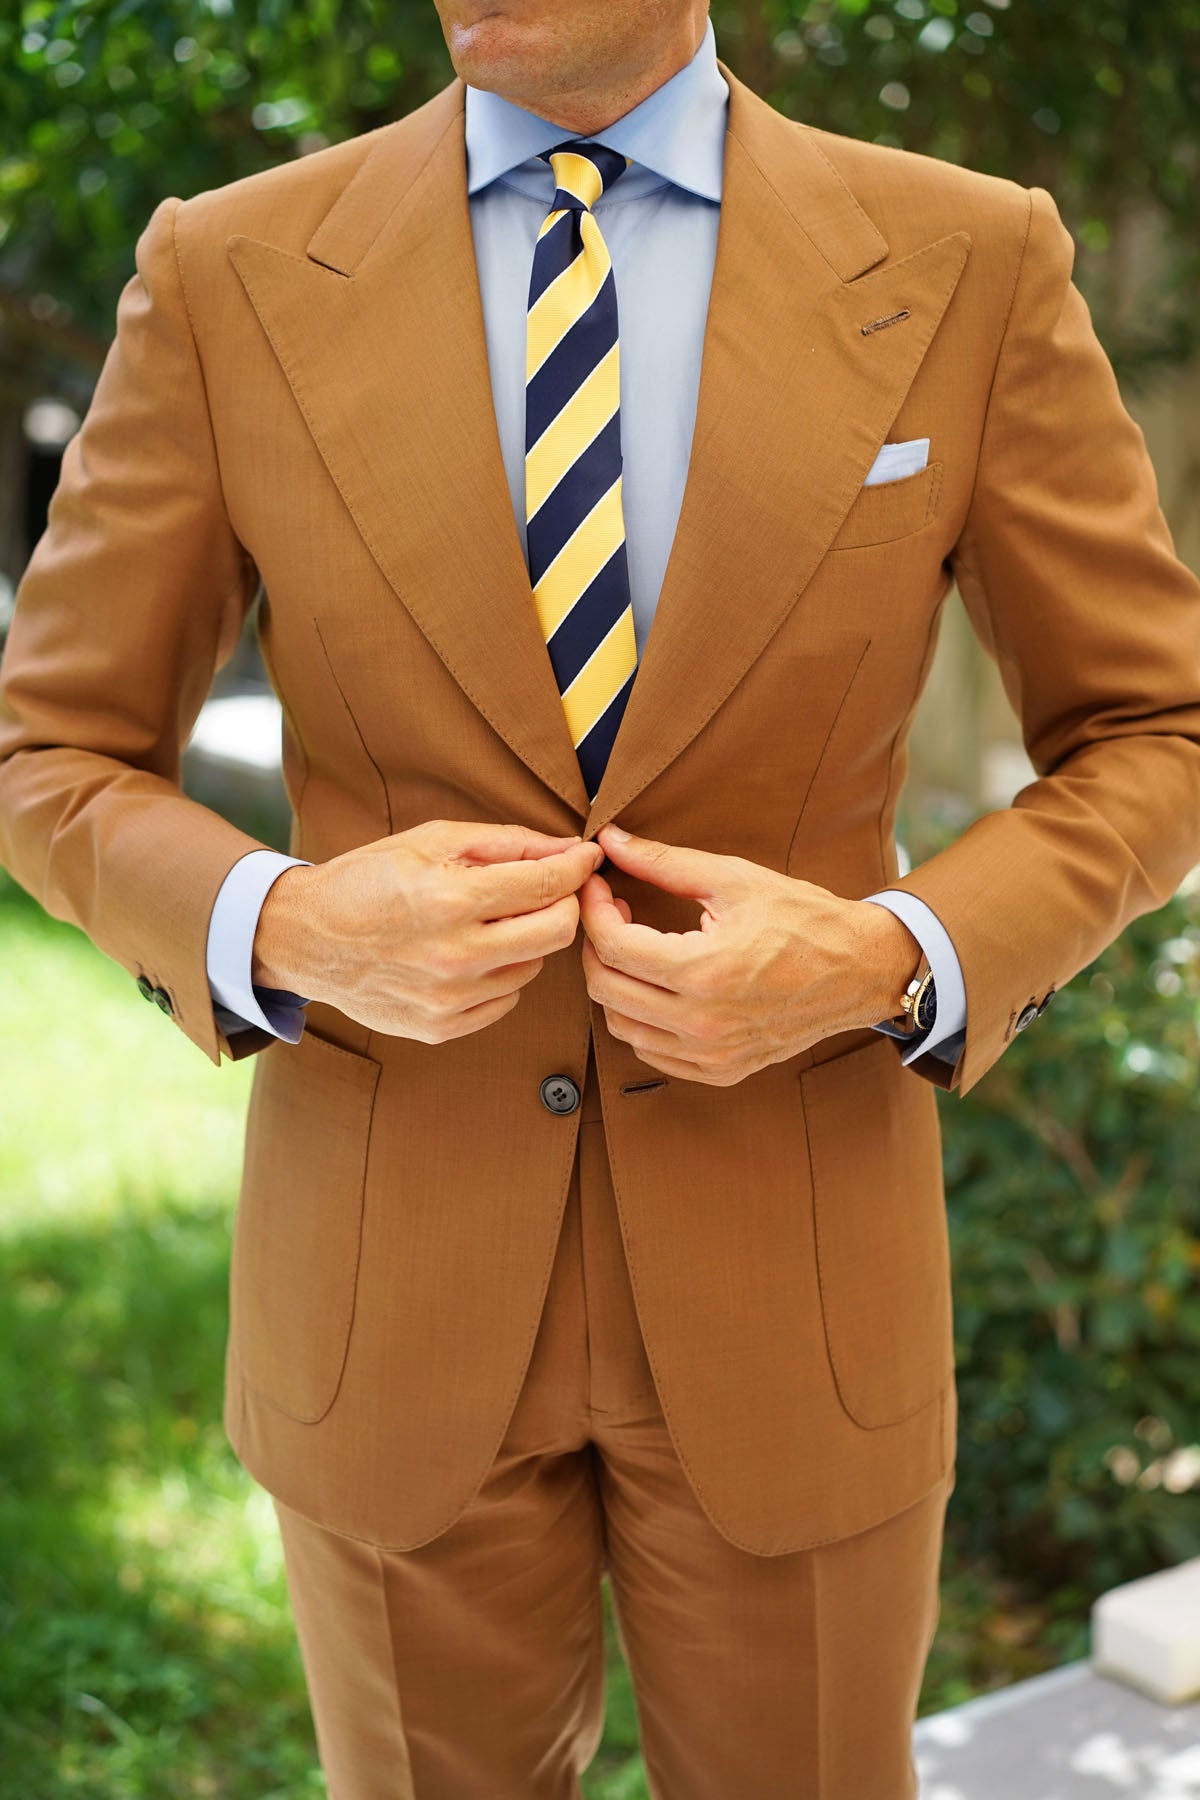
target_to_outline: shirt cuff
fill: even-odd
[[[901,1060],[906,1066],[921,1055],[933,1053],[952,1064],[962,1050],[966,1025],[965,985],[958,957],[948,933],[928,905],[915,895],[903,890],[884,890],[863,898],[883,906],[900,918],[916,938],[929,963],[934,979],[937,997],[937,1012],[934,1026],[902,1052]]]
[[[269,888],[284,870],[296,865],[313,866],[309,861],[269,850],[251,851],[231,867],[217,895],[210,918],[206,951],[206,965],[217,1025],[227,1035],[254,1025],[285,1041],[297,1043],[305,1027],[303,1008],[309,1000],[288,990],[251,984],[253,944],[261,909]]]

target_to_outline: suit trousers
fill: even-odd
[[[576,1156],[556,1256],[527,1373],[499,1450],[477,1494],[446,1531],[409,1551],[391,1551],[320,1528],[276,1500],[287,1578],[321,1758],[332,1800],[575,1800],[602,1735],[604,1709],[603,1576],[607,1573],[618,1639],[632,1677],[648,1790],[655,1800],[916,1800],[910,1731],[937,1618],[942,1525],[955,1471],[917,1503],[863,1533],[780,1556],[759,1557],[727,1541],[701,1510],[669,1437],[642,1341],[611,1183],[594,1061],[589,1057]]]

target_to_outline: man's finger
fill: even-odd
[[[681,896],[707,901],[728,890],[735,877],[731,857],[669,844],[627,833],[610,823],[601,828],[596,835],[606,854],[619,868],[656,887]]]
[[[475,916],[482,921],[511,917],[540,910],[575,892],[600,863],[603,854],[595,843],[581,843],[556,852],[528,860],[503,861],[472,866],[465,871]]]
[[[611,1009],[646,1024],[684,1035],[681,1015],[685,1004],[680,994],[673,990],[625,973],[600,961],[592,943],[585,938],[582,955],[589,995],[607,1010]]]
[[[625,917],[618,908],[606,879],[593,873],[578,891],[582,924],[601,962],[654,984],[677,991],[693,963],[698,949],[710,947],[699,931],[676,934],[663,933]]]
[[[521,825],[439,821],[427,828],[436,835],[438,852],[450,860],[487,864],[534,859],[559,853],[581,841],[578,834],[571,836],[553,836]]]
[[[673,1079],[678,1079],[713,1085],[718,1085],[709,1079],[698,1065],[677,1057],[648,1050],[634,1050],[639,1062]]]
[[[544,908],[482,923],[471,939],[472,952],[492,968],[552,954],[573,944],[578,928],[579,908],[573,893]]]

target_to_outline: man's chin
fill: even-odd
[[[507,15],[493,14],[468,24],[454,26],[447,44],[455,71],[465,83],[480,89],[496,92],[518,104],[535,111],[534,98],[556,88],[555,51],[561,47],[543,30],[520,22]]]
[[[457,26],[453,29],[448,47],[457,73],[471,85],[498,90],[511,85],[523,92],[531,89],[545,65],[545,45],[539,50],[539,33],[503,15],[490,15],[471,23]]]

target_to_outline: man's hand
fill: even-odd
[[[289,867],[270,887],[258,921],[251,967],[251,980],[326,1002],[373,1030],[434,1044],[466,1035],[497,1021],[516,1006],[520,989],[538,974],[546,956],[573,943],[579,922],[578,888],[603,860],[597,845],[574,838],[556,838],[519,826],[433,821],[354,849],[324,863]]]
[[[668,1075],[725,1087],[840,1030],[872,1025],[899,1012],[899,998],[921,959],[920,945],[905,925],[881,905],[842,898],[814,884],[775,872],[745,859],[672,846],[620,832],[610,824],[596,838],[611,861],[626,872],[668,892],[697,900],[702,909],[697,930],[668,934],[632,921],[630,908],[598,873],[590,876],[579,892],[588,993],[603,1006],[612,1035],[628,1042],[642,1061]]]

